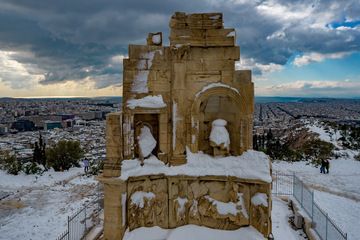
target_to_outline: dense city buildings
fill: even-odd
[[[105,142],[104,138],[105,126],[105,118],[106,114],[116,111],[120,108],[120,98],[93,99],[78,99],[0,99],[0,147],[1,151],[7,151],[15,154],[17,158],[26,161],[31,160],[35,142],[38,141],[40,134],[45,140],[46,144],[50,146],[55,143],[61,140],[72,140],[79,141],[82,147],[85,151],[85,156],[91,159],[105,159]]]
[[[255,104],[254,121],[254,132],[257,134],[262,134],[270,129],[276,134],[281,135],[282,132],[292,127],[302,124],[304,120],[314,120],[334,122],[340,124],[345,125],[360,126],[360,100],[358,99],[296,99],[296,101],[285,102],[281,102],[281,98],[271,98],[271,101],[278,101],[276,102],[261,102]]]
[[[105,114],[120,110],[121,98],[91,99],[7,99],[0,99],[0,149],[13,152],[21,159],[30,159],[32,155],[34,144],[41,134],[49,145],[62,139],[69,140],[78,140],[85,149],[89,156],[96,158],[104,158],[105,152],[104,134],[105,130]],[[305,120],[331,121],[341,125],[360,127],[360,100],[352,99],[295,99],[285,100],[281,98],[257,98],[255,103],[254,120],[254,135],[262,135],[267,133],[270,129],[275,136],[280,138],[287,134],[291,129],[295,129],[303,126]]]

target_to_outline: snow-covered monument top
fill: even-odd
[[[221,13],[189,14],[176,12],[170,20],[170,46],[163,46],[162,33],[149,33],[146,45],[129,45],[129,58],[123,60],[123,106],[122,113],[109,114],[107,118],[107,155],[103,175],[99,178],[105,187],[105,239],[122,239],[127,229],[132,230],[142,226],[151,227],[173,228],[188,224],[194,224],[214,228],[231,230],[252,225],[267,238],[271,228],[270,210],[271,206],[270,192],[271,174],[270,161],[266,155],[252,150],[252,129],[254,98],[254,87],[251,81],[251,71],[247,70],[235,71],[235,63],[240,57],[240,49],[235,44],[235,30],[223,28],[223,18]]]

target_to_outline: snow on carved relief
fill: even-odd
[[[220,229],[235,229],[240,227],[249,223],[248,204],[245,204],[249,198],[249,191],[236,183],[231,183],[216,181],[179,181],[171,185],[172,193],[170,193],[172,203],[173,219],[169,220],[175,222],[173,226],[179,226],[187,224],[197,224]],[[186,183],[187,189],[183,189],[184,182]],[[184,197],[180,197],[186,193],[188,194]]]
[[[134,229],[140,227],[165,226],[167,219],[167,199],[168,199],[166,191],[164,187],[166,183],[164,179],[154,180],[152,181],[148,179],[144,181],[132,182],[129,187],[132,188],[128,203],[128,221],[130,229]]]

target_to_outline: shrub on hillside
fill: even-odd
[[[103,169],[104,165],[104,161],[100,160],[94,160],[96,161],[91,161],[90,164],[89,170],[89,174],[94,175],[96,175],[100,173]]]
[[[78,141],[73,141],[61,140],[55,145],[51,147],[46,150],[46,157],[49,167],[53,167],[55,171],[60,171],[67,170],[72,167],[80,167],[79,162],[80,160],[83,156],[83,151]]]
[[[39,174],[43,171],[42,168],[41,168],[34,162],[28,162],[24,164],[23,163],[22,170],[23,172],[28,175],[31,174]]]
[[[331,143],[323,141],[318,139],[313,139],[315,140],[308,141],[304,144],[301,150],[303,152],[304,156],[307,160],[309,160],[316,165],[320,165],[322,160],[330,159],[332,155],[332,152],[335,146]]]
[[[22,167],[22,163],[17,159],[15,155],[11,154],[8,152],[3,152],[0,156],[0,169],[5,170],[7,173],[11,174],[16,175],[21,171]]]

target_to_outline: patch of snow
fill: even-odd
[[[131,195],[131,202],[135,204],[136,206],[140,208],[144,208],[145,201],[143,200],[146,199],[150,200],[154,198],[155,198],[155,194],[151,192],[137,191]]]
[[[216,206],[217,212],[222,215],[225,215],[230,214],[234,216],[235,216],[240,212],[245,216],[243,217],[248,218],[248,214],[247,212],[244,204],[243,193],[238,193],[238,201],[237,203],[231,202],[225,202],[219,201],[210,197],[211,196],[205,196],[206,199],[215,206]]]
[[[305,237],[305,233],[301,230],[295,230],[290,226],[289,221],[289,217],[293,215],[293,212],[290,211],[286,202],[276,197],[272,197],[272,210],[271,214],[272,220],[272,231],[274,238],[274,239],[285,240],[305,240],[309,238]]]
[[[306,123],[306,127],[312,132],[318,134],[320,140],[331,143],[336,147],[342,149],[342,147],[338,145],[338,140],[341,136],[340,131],[336,131],[330,127],[328,131],[326,131],[322,125],[318,122],[311,124],[307,122]]]
[[[133,81],[131,91],[135,93],[148,93],[148,86],[147,86],[149,71],[147,70],[140,70],[142,71],[138,71],[137,75],[136,75],[134,80]]]
[[[198,92],[198,94],[197,92],[195,96],[197,97],[204,92],[212,88],[221,87],[229,88],[230,89],[234,91],[239,94],[239,91],[237,89],[225,84],[218,82],[217,83],[213,83],[209,84],[202,88],[203,89]]]
[[[215,206],[216,206],[217,210],[219,214],[224,215],[230,214],[236,216],[238,212],[237,206],[236,203],[230,202],[222,202],[212,198],[209,196],[205,196],[206,199]]]
[[[127,102],[127,107],[131,109],[133,109],[137,107],[150,108],[162,108],[166,107],[166,105],[163,100],[162,95],[160,95],[154,96],[150,95],[140,99],[129,99]]]
[[[227,122],[225,120],[221,119],[217,119],[212,122],[212,127],[210,135],[210,140],[216,144],[216,145],[220,145],[223,144],[225,148],[229,148],[230,143],[230,139],[229,134],[225,126],[226,126]]]
[[[219,14],[211,16],[210,15],[210,19],[213,20],[217,20],[221,18],[221,15]]]
[[[209,228],[203,226],[191,225],[185,225],[172,229],[163,229],[159,227],[150,227],[148,228],[144,227],[138,228],[132,231],[126,230],[123,240],[176,240],[193,239],[198,240],[202,239],[211,240],[217,240],[221,239],[232,240],[265,240],[262,234],[255,229],[255,228],[251,226],[247,227],[243,227],[239,229],[235,230],[221,230]],[[188,237],[191,236],[191,238]]]
[[[198,153],[192,153],[187,147],[187,163],[179,166],[168,166],[154,156],[152,156],[144,161],[144,166],[140,167],[140,163],[137,159],[127,160],[123,160],[121,168],[121,179],[125,180],[132,176],[140,176],[154,174],[164,174],[170,176],[182,175],[195,176],[206,176],[210,175],[221,176],[232,176],[240,178],[258,180],[271,183],[272,179],[270,175],[270,161],[267,155],[261,152],[250,150],[246,151],[240,156],[214,157],[200,152]]]
[[[235,37],[236,36],[236,32],[234,31],[233,31],[229,33],[228,32],[227,37]]]
[[[194,199],[193,198],[192,204],[190,208],[190,212],[196,214],[198,211],[198,201]]]
[[[155,44],[161,44],[161,35],[159,34],[155,34],[157,35],[153,35],[152,38],[152,42]]]
[[[360,201],[360,184],[358,184],[360,181],[360,162],[350,159],[343,158],[341,159],[334,159],[330,160],[330,174],[320,174],[319,167],[314,167],[314,166],[303,161],[290,163],[282,161],[277,161],[273,162],[272,166],[274,171],[285,174],[291,174],[295,173],[303,182],[315,189],[320,189],[340,195],[345,195],[353,199]]]
[[[174,200],[177,201],[179,205],[178,209],[178,213],[183,214],[185,211],[185,205],[188,201],[188,199],[187,198],[183,198],[179,197]]]
[[[264,193],[256,193],[251,199],[251,203],[256,206],[263,205],[261,206],[268,207],[268,196]]]
[[[347,233],[349,239],[356,239],[360,234],[360,230],[355,223],[359,221],[357,219],[360,214],[360,183],[360,161],[353,160],[351,156],[338,159],[332,159],[330,162],[330,174],[320,174],[320,170],[304,161],[291,163],[282,161],[277,161],[273,163],[273,170],[282,174],[290,174],[294,173],[307,185],[314,190],[314,198],[316,202],[322,209],[326,211],[336,224]]]
[[[139,60],[137,65],[138,69],[139,69],[143,70],[146,69],[146,65],[147,61],[145,60]]]
[[[54,179],[49,179],[51,182],[42,182],[44,178],[36,184],[29,182],[30,186],[26,186],[26,184],[20,184],[21,188],[18,188],[14,194],[0,201],[0,205],[4,204],[6,205],[0,206],[0,239],[30,239],[34,240],[55,239],[67,229],[67,217],[73,214],[77,211],[85,204],[94,201],[97,195],[97,182],[93,177],[75,176],[75,179],[68,173],[61,173],[65,176],[56,176],[59,182],[55,182]],[[7,204],[13,202],[18,204],[19,208],[15,207],[6,208]],[[12,185],[13,188],[18,185],[23,178],[20,177],[17,185]],[[4,182],[0,182],[0,188]]]
[[[127,197],[127,193],[122,193],[121,198],[122,214],[122,226],[125,226],[126,222],[126,209]]]
[[[319,191],[315,191],[314,196],[315,200],[325,212],[327,212],[330,218],[334,220],[337,225],[343,230],[348,233],[348,239],[357,239],[360,235],[360,229],[358,226],[360,211],[360,206],[359,202],[351,199],[340,196],[338,196],[328,193]],[[330,228],[330,223],[328,224],[329,228]]]
[[[135,93],[148,93],[148,86],[147,86],[149,71],[147,70],[141,70],[143,71],[138,71],[133,81],[131,91]],[[147,52],[141,55],[140,57],[144,59],[147,59],[147,65],[148,69],[150,69],[152,65],[152,62],[156,52],[157,52],[160,54],[162,54],[162,50],[154,50],[156,51]],[[142,64],[140,61],[138,64]]]
[[[243,215],[245,218],[249,218],[248,213],[246,209],[244,199],[243,197],[243,193],[239,193],[237,194],[238,196],[238,203],[237,203],[240,207],[241,205],[241,211]]]
[[[138,137],[138,141],[139,147],[143,157],[145,158],[149,156],[156,146],[157,142],[154,138],[149,128],[150,127],[144,126],[141,128],[141,132],[139,136]]]
[[[173,132],[172,137],[173,139],[172,140],[173,150],[175,150],[176,144],[176,132],[177,116],[177,104],[174,100],[173,104],[172,113],[172,134]]]
[[[2,170],[0,170],[0,186],[3,190],[8,189],[16,189],[22,187],[31,187],[35,185],[39,187],[44,186],[50,186],[56,183],[64,181],[78,176],[83,173],[83,168],[72,168],[68,170],[63,172],[57,172],[52,169],[45,172],[41,175],[27,175],[21,172],[17,175],[13,175],[9,174]]]

